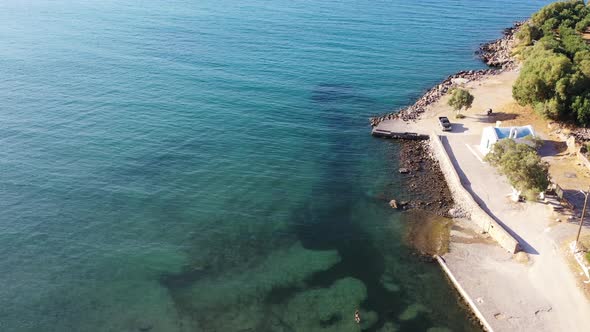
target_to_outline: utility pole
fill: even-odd
[[[580,218],[579,227],[575,243],[574,248],[574,252],[578,251],[577,250],[578,243],[582,228],[585,215],[586,208],[587,206],[588,196],[590,192],[590,186],[588,190],[588,191],[585,192],[581,191],[585,196],[584,204],[581,216]]]

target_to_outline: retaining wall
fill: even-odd
[[[459,176],[439,136],[433,132],[430,136],[430,144],[431,150],[435,158],[439,161],[440,167],[445,177],[456,204],[465,212],[469,215],[469,217],[482,231],[482,233],[487,233],[506,250],[513,254],[519,251],[519,243],[513,236],[480,207],[473,197],[463,185]]]

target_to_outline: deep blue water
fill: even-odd
[[[385,202],[402,190],[396,171],[397,145],[370,138],[367,118],[408,104],[429,86],[455,71],[484,67],[473,55],[479,43],[498,37],[502,28],[529,15],[549,1],[477,1],[473,0],[377,1],[189,0],[118,1],[7,0],[0,2],[0,278],[0,331],[359,331],[361,327],[371,331],[425,331],[433,326],[458,331],[477,330],[438,268],[417,258],[403,241],[405,226]],[[351,318],[359,307],[366,325],[357,326]]]

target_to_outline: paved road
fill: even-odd
[[[472,290],[474,298],[481,298],[481,307],[493,326],[498,326],[498,331],[590,331],[590,303],[577,286],[575,277],[561,253],[558,244],[562,239],[561,234],[575,234],[575,225],[551,223],[552,212],[546,205],[537,203],[512,203],[507,197],[512,190],[505,177],[498,174],[495,169],[481,160],[481,156],[478,152],[479,135],[455,134],[451,133],[443,138],[443,142],[460,175],[465,186],[485,210],[515,235],[531,259],[530,266],[517,263],[508,256],[490,248],[477,251],[475,246],[460,248],[449,256],[451,268],[465,269],[465,265],[460,262],[469,255],[473,256],[467,262],[472,265],[470,270],[459,274],[467,277],[462,282],[467,283],[467,288]],[[480,253],[490,252],[489,256]],[[497,308],[505,309],[499,312]],[[486,286],[481,288],[483,282]]]

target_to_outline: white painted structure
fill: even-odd
[[[498,141],[502,139],[512,139],[519,143],[524,143],[530,145],[534,143],[528,138],[535,138],[536,136],[534,131],[531,125],[525,126],[503,127],[493,127],[489,126],[484,128],[483,131],[480,144],[480,149],[485,156],[488,152],[489,153],[493,145]]]

